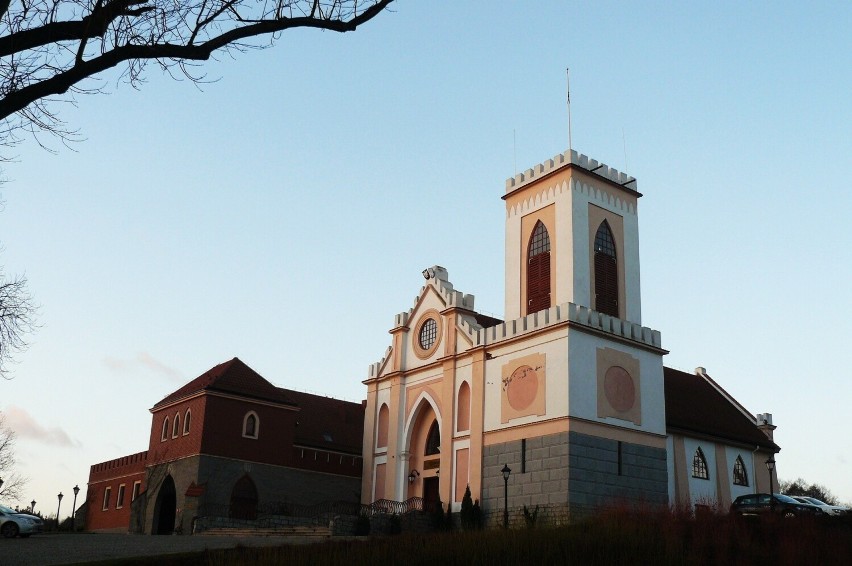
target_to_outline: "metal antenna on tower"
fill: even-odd
[[[572,150],[573,148],[572,143],[571,122],[570,99],[570,68],[566,68],[567,81],[566,82],[567,105],[568,113],[568,130],[569,152],[569,160],[571,157]]]

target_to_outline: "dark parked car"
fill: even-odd
[[[785,517],[808,516],[820,516],[824,513],[819,507],[800,502],[788,496],[780,494],[768,494],[763,493],[738,496],[731,505],[730,513],[745,516],[754,516],[772,513]]]

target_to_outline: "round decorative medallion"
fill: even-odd
[[[536,370],[528,365],[523,365],[515,369],[509,378],[505,380],[505,386],[508,403],[514,409],[518,411],[525,409],[532,404],[536,397],[538,391],[539,379]]]
[[[616,411],[625,412],[631,409],[635,403],[635,387],[633,379],[627,370],[619,366],[612,366],[606,372],[604,379],[604,389],[607,400]]]

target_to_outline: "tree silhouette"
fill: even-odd
[[[0,488],[0,501],[7,502],[20,499],[22,495],[22,491],[27,482],[26,478],[15,472],[15,444],[16,436],[14,431],[5,423],[5,416],[0,412],[0,479],[4,480]]]
[[[102,84],[92,80],[108,69],[122,65],[121,78],[138,88],[148,63],[154,62],[166,73],[183,75],[194,81],[203,79],[197,66],[217,52],[231,52],[272,46],[282,32],[296,28],[310,28],[339,32],[353,31],[382,12],[394,0],[0,0],[0,143],[9,146],[21,141],[21,131],[36,135],[44,131],[67,140],[75,135],[56,113],[56,102],[73,100],[73,93],[101,93]]]
[[[35,329],[36,323],[37,307],[34,303],[27,289],[27,281],[25,277],[19,276],[6,279],[0,267],[0,377],[7,378],[7,370],[6,365],[11,359],[14,352],[22,351],[27,345],[26,335]],[[4,444],[3,422],[0,418],[0,473],[3,469],[3,462],[2,451]]]

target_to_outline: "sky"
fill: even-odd
[[[852,167],[852,6],[847,2],[401,2],[354,33],[289,31],[270,49],[220,57],[205,64],[206,84],[172,80],[151,66],[139,90],[118,81],[118,71],[102,75],[107,95],[83,96],[55,108],[85,138],[69,148],[45,138],[53,153],[26,139],[3,169],[0,264],[8,275],[25,275],[40,309],[40,328],[0,385],[0,409],[17,433],[18,470],[30,479],[20,505],[36,499],[36,509],[55,514],[59,491],[66,495],[59,515],[68,516],[74,484],[85,490],[90,465],[147,449],[152,406],[187,381],[236,356],[278,386],[356,401],[365,398],[367,370],[387,349],[394,315],[410,308],[423,282],[423,268],[444,265],[456,290],[474,294],[478,311],[504,316],[504,180],[567,149],[566,68],[571,72],[571,124],[574,149],[638,178],[643,324],[661,331],[667,366],[691,372],[699,365],[752,413],[773,413],[779,478],[821,483],[844,502],[852,502],[851,380],[840,371],[852,332],[852,269],[849,178]]]

